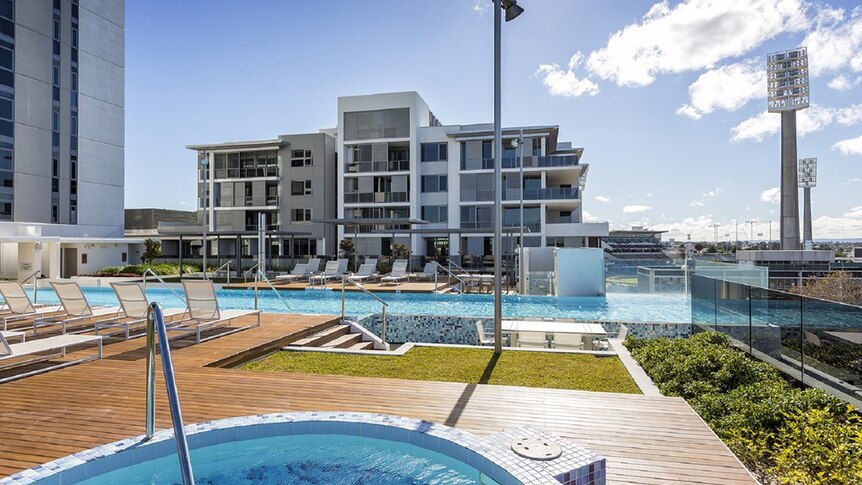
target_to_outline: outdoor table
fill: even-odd
[[[545,321],[511,320],[503,320],[501,324],[502,328],[502,332],[512,334],[512,345],[515,346],[517,342],[516,334],[520,331],[530,332],[555,333],[564,333],[579,334],[589,338],[585,339],[584,349],[593,350],[592,342],[594,337],[601,340],[607,338],[607,333],[601,325],[596,323],[588,323]]]

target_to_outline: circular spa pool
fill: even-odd
[[[501,463],[499,448],[488,439],[442,425],[406,418],[375,414],[330,412],[277,414],[241,417],[186,426],[196,484],[436,484],[482,484],[559,483],[540,469],[529,470],[530,466]],[[107,484],[178,484],[182,482],[172,431],[161,431],[148,441],[139,437],[108,444],[54,461],[0,480],[0,485],[29,483],[102,485]]]

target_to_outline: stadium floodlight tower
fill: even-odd
[[[811,188],[816,186],[817,170],[817,158],[805,158],[799,160],[799,164],[798,179],[799,187],[803,189],[803,234],[804,250],[813,250],[812,218],[811,209]]]
[[[784,250],[800,250],[797,172],[797,146],[796,111],[809,107],[809,80],[807,47],[798,48],[769,54],[767,58],[768,113],[781,113],[781,193],[780,248]]]

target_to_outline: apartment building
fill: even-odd
[[[123,239],[124,203],[124,32],[125,2],[121,0],[0,0],[0,274],[6,278],[39,272],[51,277],[68,276],[97,269],[99,265],[119,264],[128,257],[128,241]]]
[[[268,252],[271,258],[291,258],[322,254],[331,254],[337,249],[335,226],[311,221],[335,217],[337,203],[335,157],[335,139],[331,134],[319,133],[282,135],[272,140],[246,141],[186,146],[201,156],[207,157],[209,164],[198,169],[198,213],[206,203],[208,231],[213,235],[208,244],[208,256],[225,259],[255,255],[257,251],[256,235],[260,213],[264,216],[265,228],[270,237]],[[188,237],[182,247],[178,237],[171,237],[168,230],[163,232],[163,250],[168,257],[199,255],[200,248]],[[200,226],[190,228],[200,235]]]
[[[457,259],[466,264],[481,265],[492,252],[494,181],[493,124],[443,125],[416,91],[339,98],[338,103],[338,167],[339,219],[386,219],[386,223],[360,226],[356,232],[342,225],[337,238],[355,237],[358,254],[390,256],[394,243],[406,244],[413,256]],[[523,212],[523,247],[599,247],[599,238],[608,235],[608,223],[584,223],[582,203],[589,165],[582,162],[583,149],[558,140],[559,126],[508,127],[503,129],[503,252],[513,254],[521,241],[521,216]],[[516,149],[512,141],[517,139],[521,142]]]

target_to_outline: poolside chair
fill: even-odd
[[[517,343],[519,347],[532,348],[547,348],[547,335],[543,332],[537,332],[519,331],[518,334]]]
[[[484,326],[481,320],[476,320],[476,327],[478,338],[479,344],[484,346],[485,345],[495,345],[495,340],[492,336],[488,336],[485,331]]]
[[[581,334],[563,333],[554,332],[553,335],[553,347],[555,348],[575,350],[583,350],[584,346],[583,336]]]
[[[137,282],[115,282],[111,284],[119,302],[122,314],[121,318],[95,321],[95,332],[97,336],[102,329],[120,328],[124,330],[123,335],[126,340],[146,334],[142,333],[134,336],[130,334],[132,328],[141,326],[145,324],[149,307],[149,303],[142,285]],[[185,313],[185,309],[163,309],[163,316],[167,319]]]
[[[183,332],[187,335],[195,335],[197,343],[250,328],[260,327],[260,310],[220,310],[214,286],[211,280],[183,280],[183,286],[187,302],[186,318],[177,322],[171,322],[168,331],[178,331]],[[216,336],[205,339],[201,338],[201,332],[229,325],[232,320],[249,315],[256,315],[256,323],[221,333]]]
[[[327,262],[323,273],[309,277],[309,283],[312,285],[319,281],[324,287],[328,281],[328,280],[338,278],[346,273],[347,265],[347,259],[339,259],[337,260]]]
[[[407,268],[408,262],[407,260],[396,260],[393,264],[390,274],[381,278],[381,285],[392,283],[397,285],[402,281],[408,280]]]
[[[433,262],[429,262],[424,265],[423,271],[414,275],[417,280],[421,280],[426,279],[433,282],[438,272],[437,263]]]
[[[320,269],[321,258],[309,258],[307,265],[307,275],[319,273]]]
[[[60,300],[64,314],[57,316],[38,318],[33,322],[34,335],[38,334],[39,328],[47,326],[60,326],[62,335],[66,333],[68,324],[89,323],[97,319],[115,319],[119,318],[120,307],[98,307],[94,309],[90,304],[77,282],[71,281],[49,282]]]
[[[357,272],[350,276],[350,280],[351,279],[359,283],[365,282],[367,280],[373,280],[378,276],[376,272],[376,263],[363,263],[359,268]]]
[[[26,341],[26,333],[19,331],[0,331],[0,335],[1,335],[7,339],[14,338],[20,338],[22,343]]]
[[[93,356],[87,356],[71,361],[66,361],[46,367],[41,367],[35,370],[7,377],[0,378],[0,384],[14,380],[88,361],[102,358],[102,338],[98,336],[64,335],[51,337],[14,344],[9,343],[5,334],[0,332],[0,369],[7,369],[46,360],[55,357],[63,357],[66,353],[66,347],[86,344],[97,343],[98,349],[97,354]],[[48,355],[44,355],[45,352],[53,352]],[[15,360],[21,358],[24,360]]]
[[[56,306],[36,307],[32,302],[21,284],[16,281],[4,281],[0,283],[0,293],[5,301],[8,311],[1,316],[3,324],[2,330],[7,332],[9,323],[18,321],[25,320],[60,312],[60,307]]]
[[[293,269],[289,274],[279,275],[274,278],[274,283],[291,283],[291,282],[307,278],[309,273],[308,270],[308,263],[300,263],[295,265]]]

